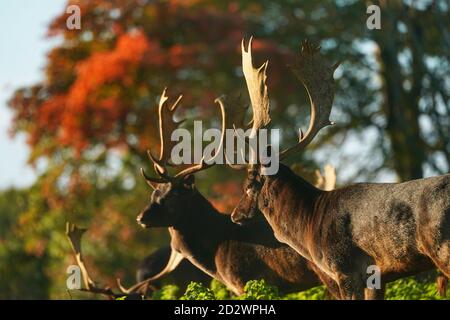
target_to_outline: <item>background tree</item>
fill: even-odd
[[[381,30],[367,30],[366,2],[359,1],[235,1],[200,0],[192,1],[93,0],[68,2],[81,6],[82,30],[67,30],[66,25],[67,14],[62,13],[50,24],[48,36],[60,38],[60,44],[49,52],[44,79],[35,85],[18,89],[9,102],[14,113],[13,132],[26,134],[31,150],[30,165],[44,164],[45,170],[32,189],[19,193],[24,205],[3,208],[1,214],[8,217],[7,232],[0,243],[0,254],[11,262],[20,252],[23,269],[20,274],[34,270],[36,289],[28,292],[31,297],[67,297],[65,285],[65,268],[71,263],[70,250],[63,234],[65,221],[69,220],[90,227],[91,232],[86,239],[86,252],[97,272],[107,276],[103,281],[125,276],[126,281],[132,281],[134,265],[154,248],[167,241],[165,230],[142,231],[135,223],[135,217],[148,199],[149,191],[138,174],[138,168],[147,165],[145,150],[156,143],[156,101],[166,85],[170,97],[185,94],[179,117],[198,115],[216,127],[214,99],[222,94],[246,94],[240,66],[240,42],[243,36],[255,35],[254,50],[258,64],[269,57],[268,80],[274,126],[282,128],[283,143],[292,143],[297,133],[296,127],[307,124],[308,102],[304,90],[286,65],[293,63],[301,40],[307,38],[321,43],[323,52],[333,61],[342,61],[341,67],[336,71],[335,126],[324,131],[308,153],[296,157],[303,169],[331,162],[337,167],[339,182],[386,179],[393,176],[401,180],[448,172],[450,164],[449,47],[449,7],[447,1],[374,1],[381,6]],[[232,208],[240,191],[239,175],[219,166],[197,179],[202,190],[215,199],[214,203],[224,210]],[[26,284],[7,286],[8,295],[25,294]],[[7,202],[10,196],[7,192],[2,201]]]

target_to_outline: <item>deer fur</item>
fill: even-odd
[[[246,227],[239,227],[231,222],[229,216],[218,212],[212,205],[197,189],[194,182],[194,173],[210,168],[214,163],[207,164],[204,157],[199,164],[192,165],[173,175],[169,173],[170,153],[173,142],[168,138],[180,122],[174,122],[173,114],[179,104],[181,97],[169,106],[165,89],[158,105],[160,149],[159,155],[154,155],[148,151],[154,170],[159,177],[149,177],[142,168],[142,174],[147,182],[154,190],[149,204],[137,217],[138,223],[145,227],[168,227],[171,238],[172,255],[166,267],[157,277],[175,268],[178,261],[183,257],[212,277],[222,282],[236,294],[242,294],[247,281],[261,278],[278,287],[281,292],[291,292],[304,290],[321,284],[321,280],[329,287],[329,291],[336,297],[338,296],[336,284],[322,273],[310,262],[301,257],[293,250],[275,239],[272,231],[266,222],[262,220]],[[225,105],[232,100],[222,97],[215,100],[220,109],[222,120],[220,145],[211,159],[215,159],[222,151],[226,128],[233,121],[243,115],[242,110],[227,118]]]
[[[421,179],[402,183],[382,184],[361,183],[330,191],[319,190],[291,171],[287,166],[280,164],[280,171],[274,176],[262,176],[257,168],[249,169],[246,191],[232,214],[233,221],[242,223],[244,219],[249,219],[261,212],[272,228],[275,236],[279,241],[287,244],[337,282],[342,297],[347,298],[362,299],[366,288],[367,270],[368,265],[376,265],[380,268],[382,276],[382,288],[378,290],[366,290],[366,298],[374,298],[382,296],[385,282],[437,267],[446,277],[450,277],[450,175]]]
[[[273,175],[265,175],[265,167],[259,162],[243,166],[247,169],[245,192],[232,214],[233,221],[240,223],[262,212],[272,228],[277,239],[293,248],[301,255],[312,262],[338,284],[341,297],[348,299],[378,298],[383,296],[384,284],[393,279],[437,267],[448,277],[450,273],[450,175],[418,180],[397,184],[358,184],[331,191],[321,191],[293,173],[289,168],[280,163],[279,171]],[[333,105],[334,91],[333,74],[339,64],[331,65],[320,52],[320,47],[305,40],[292,70],[305,87],[310,100],[311,115],[307,132],[299,131],[299,138],[296,144],[277,154],[280,161],[293,154],[304,151],[321,129],[333,124],[329,119]],[[242,62],[253,113],[253,119],[265,119],[254,123],[252,131],[256,133],[270,123],[266,76],[267,62],[257,69],[253,67],[250,39],[247,49],[242,41]],[[381,272],[383,285],[379,288],[369,288],[367,282],[369,266],[377,265]]]
[[[138,217],[138,222],[145,227],[168,227],[171,238],[171,246],[173,250],[179,253],[197,267],[212,277],[222,282],[236,294],[242,294],[247,281],[257,279],[264,279],[269,283],[277,286],[282,293],[301,291],[320,285],[324,282],[333,296],[338,297],[338,292],[335,283],[317,269],[313,264],[302,257],[286,245],[280,243],[273,237],[273,232],[263,219],[242,227],[232,223],[229,216],[218,212],[190,181],[190,185],[174,186],[169,183],[165,184],[159,184],[152,196],[151,203]]]

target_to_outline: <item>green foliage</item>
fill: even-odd
[[[330,299],[324,286],[319,286],[300,292],[292,293],[282,296],[278,295],[278,289],[274,286],[268,284],[262,279],[260,280],[252,280],[247,283],[244,288],[244,294],[240,296],[236,296],[223,284],[217,280],[211,280],[210,289],[199,283],[191,282],[188,286],[185,293],[180,299],[183,300],[225,300],[229,299],[248,300],[323,300]],[[434,273],[429,273],[428,277],[411,277],[398,280],[387,285],[386,299],[391,300],[439,300],[443,299],[437,292]],[[177,299],[178,287],[171,285],[167,285],[153,294],[152,299],[157,300],[169,300]],[[447,292],[446,299],[450,299],[450,292]]]
[[[178,296],[179,290],[179,288],[175,285],[165,285],[160,289],[154,292],[153,293],[151,297],[152,300],[176,300]]]
[[[254,280],[248,281],[244,288],[244,294],[238,298],[240,299],[245,300],[270,300],[279,299],[278,290],[275,286],[272,286],[266,283],[264,279]]]
[[[323,286],[318,286],[301,292],[288,294],[281,298],[284,300],[322,300],[329,299],[327,296],[327,292],[325,287]]]
[[[439,295],[437,291],[436,284],[434,281],[424,281],[418,280],[413,277],[401,279],[387,285],[386,294],[386,299],[393,300],[442,300],[443,298]],[[450,298],[449,292],[447,292],[447,299]]]
[[[213,291],[210,289],[201,284],[202,283],[191,282],[188,286],[185,293],[180,299],[183,300],[216,300],[216,298]]]
[[[51,282],[46,272],[49,266],[50,258],[47,252],[43,250],[46,244],[36,237],[36,232],[39,226],[30,221],[29,217],[33,212],[30,207],[40,208],[43,203],[36,200],[36,188],[31,188],[28,190],[21,190],[11,189],[0,192],[0,299],[43,299],[48,298]],[[35,232],[25,232],[31,229]]]
[[[211,290],[214,294],[216,299],[219,300],[227,300],[233,298],[233,295],[224,284],[219,281],[215,279],[214,278],[211,282],[210,287]]]

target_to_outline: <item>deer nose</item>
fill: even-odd
[[[140,213],[136,218],[136,220],[138,224],[142,224],[143,213]]]
[[[233,212],[231,216],[231,219],[233,223],[238,224],[242,224],[244,219],[243,219],[242,215],[238,214],[234,212]]]

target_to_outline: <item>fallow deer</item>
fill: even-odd
[[[378,298],[383,296],[384,284],[389,281],[436,267],[448,277],[450,276],[450,174],[400,183],[383,184],[361,183],[327,192],[319,190],[294,173],[286,166],[280,163],[279,172],[274,175],[264,175],[264,167],[258,163],[246,165],[247,173],[244,194],[232,214],[232,221],[242,223],[261,212],[274,231],[275,236],[279,241],[287,244],[337,282],[342,297],[347,299]],[[295,153],[303,151],[321,129],[331,124],[329,119],[333,102],[333,75],[337,65],[331,66],[319,52],[319,47],[304,42],[298,59],[292,70],[305,87],[310,98],[311,114],[308,131],[304,135],[300,130],[300,137],[297,144],[279,153],[278,159],[282,160]],[[243,70],[250,96],[254,119],[252,131],[257,131],[269,124],[270,120],[266,80],[266,63],[258,69],[253,68],[250,41],[246,50],[242,41],[242,56]],[[366,288],[367,268],[371,265],[377,265],[381,271],[382,289],[376,290]]]
[[[141,170],[146,181],[154,190],[149,204],[137,218],[138,223],[144,227],[168,227],[171,238],[171,244],[173,255],[167,269],[173,268],[183,257],[212,277],[222,282],[236,294],[242,294],[246,281],[263,278],[269,283],[278,287],[281,292],[301,291],[321,284],[321,279],[327,286],[329,291],[336,297],[338,293],[335,283],[316,269],[314,265],[299,255],[292,249],[276,240],[268,224],[262,219],[242,228],[232,223],[229,216],[217,211],[213,206],[196,188],[194,182],[194,174],[211,166],[206,164],[204,160],[199,164],[189,167],[173,176],[169,175],[167,167],[172,144],[168,136],[177,125],[173,121],[173,113],[178,105],[179,99],[169,109],[165,103],[167,98],[163,92],[159,106],[160,153],[158,158],[148,152],[158,178],[149,177]],[[224,105],[224,98],[215,100],[221,108],[222,120],[222,143],[226,125]]]

